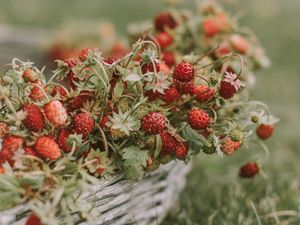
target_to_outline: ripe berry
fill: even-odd
[[[56,96],[61,97],[66,97],[67,95],[67,93],[65,89],[59,86],[56,86],[52,88],[51,92],[51,96],[54,97]]]
[[[44,89],[44,85],[38,80],[37,80],[35,81],[34,82],[33,87],[30,92],[29,97],[31,100],[36,102],[41,101],[45,98],[45,96],[42,90],[40,89]]]
[[[34,214],[34,213],[30,215],[27,220],[25,225],[43,225],[38,217]]]
[[[179,93],[175,87],[171,87],[163,92],[165,93],[163,94],[161,94],[161,98],[166,102],[168,103],[176,101],[180,98],[180,94]]]
[[[83,62],[87,59],[87,58],[90,51],[93,51],[89,48],[83,48],[78,57],[82,63]]]
[[[107,115],[103,115],[100,122],[100,126],[103,130],[104,129],[107,127],[106,123],[109,122],[109,117]]]
[[[176,61],[175,56],[173,52],[165,52],[162,54],[162,58],[161,58],[163,62],[165,62],[167,66],[172,67],[174,64],[175,66]]]
[[[156,30],[160,31],[164,31],[166,27],[167,28],[174,29],[178,25],[176,21],[170,13],[166,12],[162,12],[156,16],[154,22],[154,23]]]
[[[75,90],[77,87],[76,82],[79,82],[80,81],[78,77],[71,71],[69,71],[67,75],[67,82],[71,89]]]
[[[61,102],[57,100],[54,100],[43,106],[44,112],[46,117],[52,125],[57,126],[64,126],[67,120],[67,114],[66,110]]]
[[[69,59],[64,60],[64,63],[66,63],[68,68],[70,69],[76,66],[78,62],[77,61],[77,60],[73,58],[69,58]]]
[[[8,132],[9,131],[9,127],[7,123],[3,122],[0,122],[0,139],[4,137]]]
[[[168,131],[164,131],[160,133],[160,135],[162,142],[162,147],[161,152],[164,154],[170,154],[174,153],[178,144],[178,142],[175,137],[173,137]]]
[[[200,102],[201,103],[206,102],[210,100],[211,100],[214,95],[214,90],[211,88],[205,85],[198,85],[194,87],[194,93],[196,100]]]
[[[221,149],[224,153],[228,155],[232,155],[234,153],[240,148],[241,144],[241,142],[239,141],[232,141],[228,136],[222,144]]]
[[[83,107],[84,103],[85,103],[93,98],[92,95],[92,93],[87,91],[81,91],[80,94],[71,99],[68,103],[67,108],[69,112],[70,112],[74,111]]]
[[[188,152],[188,148],[186,143],[179,143],[181,144],[177,145],[175,152],[176,157],[179,159],[184,159],[186,156]]]
[[[233,97],[237,92],[236,88],[232,84],[228,82],[223,80],[224,81],[221,81],[219,92],[220,96],[224,98],[225,99],[229,99]]]
[[[68,129],[61,129],[58,134],[57,139],[57,143],[60,148],[64,151],[66,152],[70,152],[72,150],[72,146],[68,144],[68,139],[71,133]]]
[[[157,99],[160,95],[160,93],[155,91],[154,93],[152,90],[148,90],[150,91],[145,91],[144,94],[144,96],[148,97],[149,102],[150,101],[153,101]]]
[[[210,118],[208,114],[208,113],[203,110],[198,108],[193,108],[195,109],[190,110],[188,114],[188,122],[193,129],[204,129],[208,127],[210,123]]]
[[[261,139],[267,139],[272,136],[273,130],[274,132],[274,125],[268,124],[261,124],[257,127],[256,132],[257,136]]]
[[[174,80],[174,84],[177,90],[180,94],[189,94],[193,95],[194,91],[194,85],[193,81],[187,82],[181,82],[175,79]]]
[[[31,147],[26,146],[25,148],[24,146],[24,151],[26,155],[37,156],[37,155],[34,149]]]
[[[24,120],[24,126],[31,131],[32,131],[36,132],[39,131],[45,127],[45,120],[41,110],[40,109],[37,105],[33,104],[26,104],[23,106],[23,110],[26,114],[26,118]]]
[[[170,46],[173,42],[174,41],[172,36],[169,33],[165,32],[160,32],[155,35],[155,38],[158,43],[162,49],[164,49]]]
[[[182,62],[179,64],[175,66],[173,73],[174,79],[175,79],[182,82],[188,82],[193,80],[194,78],[194,69],[193,65],[187,62]]]
[[[9,135],[5,137],[2,142],[2,150],[5,150],[9,152],[13,152],[21,148],[23,148],[22,147],[24,143],[24,138],[19,136],[11,135]]]
[[[74,130],[77,134],[81,134],[84,136],[82,137],[87,137],[92,131],[94,128],[94,120],[92,116],[89,114],[84,112],[76,115],[73,122],[74,122]]]
[[[256,164],[258,163],[253,162],[249,162],[247,163],[241,167],[239,172],[239,176],[243,178],[251,178],[255,176],[259,173],[259,169],[260,170],[258,165]]]
[[[37,80],[37,74],[31,69],[26,69],[23,73],[22,75],[23,79],[27,82],[35,82],[33,81]]]
[[[154,67],[155,64],[156,73],[157,72],[161,71],[160,70],[160,65],[157,63],[155,61],[153,66],[153,63],[151,62],[149,63],[142,63],[141,68],[142,73],[145,74],[149,72],[153,72],[151,73],[155,72]]]
[[[249,48],[249,45],[245,38],[239,35],[235,34],[233,35],[231,35],[230,40],[232,47],[238,52],[242,54],[248,53],[247,52]]]
[[[141,125],[143,130],[147,133],[150,134],[154,134],[154,135],[158,134],[164,130],[166,118],[162,113],[158,112],[148,112],[142,119]]]
[[[51,138],[47,136],[42,136],[38,138],[35,144],[35,150],[39,155],[45,159],[54,160],[58,159],[61,155],[61,151],[56,141]]]
[[[206,18],[203,22],[202,26],[203,30],[204,34],[208,36],[213,36],[219,33],[220,31],[220,26],[216,18]]]

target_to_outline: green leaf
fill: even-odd
[[[124,80],[130,81],[137,82],[135,81],[139,81],[143,78],[139,75],[134,73],[130,74],[124,78],[126,79]]]
[[[118,81],[114,89],[114,95],[117,97],[121,97],[123,93],[124,89],[123,83],[121,79],[120,81]]]
[[[160,154],[162,146],[162,141],[160,135],[159,134],[155,136],[156,140],[156,144],[154,156],[155,158]]]
[[[206,146],[207,144],[207,140],[199,133],[191,128],[190,125],[188,125],[182,129],[181,134],[184,139],[189,143],[189,147],[194,151],[194,154],[198,154],[205,144]]]
[[[34,189],[39,189],[42,185],[44,181],[44,176],[42,175],[24,175],[21,179],[21,184],[24,185],[28,185],[32,187]]]

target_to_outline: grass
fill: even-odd
[[[187,187],[181,197],[179,205],[175,206],[163,224],[168,225],[182,224],[192,225],[196,224],[227,225],[238,224],[242,225],[259,224],[300,224],[300,180],[298,175],[300,171],[298,164],[300,157],[298,152],[299,146],[300,122],[299,118],[300,112],[300,81],[298,72],[300,45],[300,27],[298,23],[298,10],[300,6],[300,0],[259,0],[245,1],[239,0],[240,4],[246,14],[242,22],[252,28],[258,36],[271,58],[273,63],[272,67],[257,74],[257,84],[253,92],[253,98],[265,101],[281,120],[277,127],[273,139],[267,142],[271,155],[267,162],[263,167],[263,175],[250,181],[239,180],[237,174],[240,164],[247,161],[251,155],[262,154],[261,150],[253,146],[248,150],[243,150],[232,157],[219,158],[214,156],[199,155],[194,163],[194,168],[188,178]],[[59,0],[45,1],[28,0],[26,4],[30,6],[23,9],[24,2],[20,0],[12,1],[2,0],[0,4],[0,21],[30,25],[41,25],[52,27],[58,26],[65,17],[98,18],[112,19],[117,25],[120,31],[125,32],[125,23],[150,18],[162,7],[161,1],[157,0],[136,0],[116,1],[102,0],[101,2],[76,0],[63,3]]]

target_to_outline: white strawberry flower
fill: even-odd
[[[224,81],[231,84],[236,90],[237,91],[239,91],[242,87],[246,86],[245,85],[242,81],[238,79],[238,77],[235,73],[229,72],[225,72],[224,78],[225,77],[223,80]]]

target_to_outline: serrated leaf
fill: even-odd
[[[189,125],[185,127],[184,127],[181,132],[182,137],[189,143],[189,147],[194,151],[194,154],[198,154],[203,147],[203,146],[208,144],[206,139],[200,134],[197,131],[193,130]]]
[[[121,80],[117,82],[115,87],[114,90],[114,95],[117,97],[121,97],[123,93],[124,89],[123,83],[122,80]]]
[[[28,185],[32,187],[34,189],[39,189],[42,185],[44,181],[44,176],[42,175],[25,175],[23,176],[22,176],[21,180],[21,184],[24,185]]]
[[[140,81],[142,78],[140,75],[133,73],[131,74],[130,74],[125,77],[125,80],[130,81],[137,82],[135,81]]]
[[[156,138],[156,144],[154,156],[155,158],[160,154],[162,146],[162,142],[161,137],[158,133],[155,138]]]

